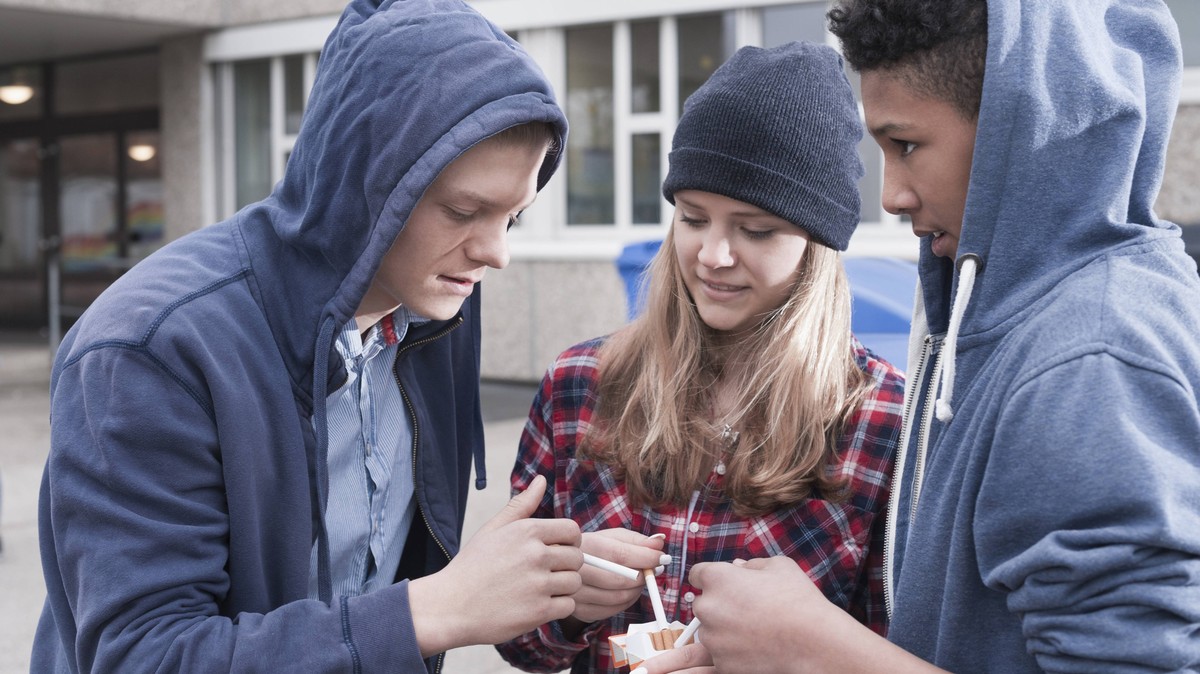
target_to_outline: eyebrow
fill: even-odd
[[[501,205],[479,193],[464,189],[456,191],[448,195],[448,200],[453,201],[468,201],[480,207],[487,209],[499,209]],[[536,199],[536,192],[533,199],[521,206],[516,210],[519,212],[526,210]]]
[[[895,122],[888,122],[870,128],[869,133],[875,137],[908,131],[912,128],[912,124],[906,124]]]

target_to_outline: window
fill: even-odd
[[[317,53],[307,53],[248,59],[217,63],[212,66],[215,131],[218,141],[216,151],[216,191],[218,217],[227,217],[243,206],[265,198],[280,179],[300,128],[300,123],[315,70]]]
[[[567,143],[568,225],[614,223],[614,175],[613,114],[614,110],[613,55],[613,30],[610,25],[568,29],[566,36],[566,55],[567,83],[565,102],[567,116],[572,126]]]
[[[562,168],[511,236],[539,256],[545,244],[600,242],[623,243],[661,235],[670,220],[671,208],[661,195],[672,135],[685,100],[742,45],[755,44],[770,47],[793,40],[831,43],[826,31],[827,0],[765,1],[765,7],[743,7],[689,14],[685,0],[648,0],[636,17],[622,18],[620,11],[575,4],[564,5],[564,15],[543,20],[511,7],[509,18],[498,22],[526,47],[553,83],[571,126]],[[315,70],[316,54],[291,36],[311,30],[304,39],[313,41],[331,26],[304,25],[300,29],[254,28],[234,40],[214,39],[211,53],[218,147],[215,187],[219,217],[228,217],[239,207],[266,196],[283,174]],[[864,222],[909,237],[897,218],[881,211],[878,195],[882,187],[882,159],[874,142],[865,136],[860,150],[866,172],[861,184]],[[273,30],[274,40],[295,40],[279,53],[264,52],[262,36]],[[857,93],[858,76],[846,73]]]

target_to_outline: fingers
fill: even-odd
[[[693,566],[689,574],[689,580],[693,586],[700,590],[704,590],[708,583],[712,582],[712,576],[721,574],[721,567],[727,567],[732,568],[731,564],[720,562],[703,562]]]
[[[532,516],[541,502],[546,490],[546,478],[539,473],[523,492],[511,498],[501,511],[480,527],[480,531],[490,531],[519,520],[528,518]]]
[[[583,535],[582,549],[589,554],[594,556],[634,570],[653,569],[671,562],[670,556],[662,554],[663,541],[661,537],[650,537],[625,529],[608,529],[597,532],[590,532]]]

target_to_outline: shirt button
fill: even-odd
[[[691,522],[688,528],[691,533],[696,533],[699,531],[700,525],[696,522]]]
[[[716,466],[715,470],[717,474],[722,476],[726,474],[726,468],[725,463],[721,462]]]
[[[683,599],[688,603],[692,603],[695,598],[694,592],[688,591],[683,595]]]

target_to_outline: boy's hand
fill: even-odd
[[[538,476],[470,539],[446,568],[432,575],[409,582],[409,598],[415,634],[423,657],[464,645],[502,643],[545,623],[569,616],[575,609],[574,594],[581,588],[581,535],[577,523],[566,519],[531,519],[546,489],[546,478]]]

